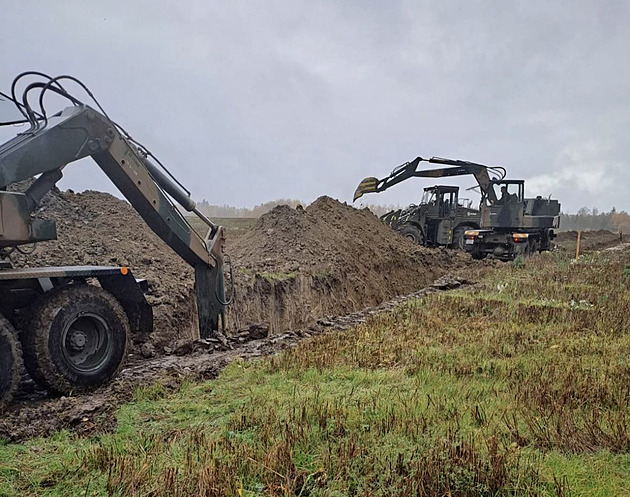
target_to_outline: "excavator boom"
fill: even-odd
[[[496,172],[501,178],[505,176],[505,170],[499,166],[491,167],[471,162],[434,157],[427,159],[418,157],[412,161],[403,164],[394,169],[390,175],[380,180],[374,177],[368,177],[361,181],[353,196],[353,202],[365,194],[381,192],[395,185],[412,177],[430,177],[434,178],[467,175],[474,175],[483,193],[487,195],[491,202],[496,201],[496,195],[491,186],[491,179],[488,170]],[[418,170],[418,167],[421,162],[451,166],[446,168]]]
[[[67,164],[89,156],[95,161],[155,233],[189,264],[194,268],[200,335],[205,338],[219,329],[219,321],[224,313],[224,293],[222,252],[224,239],[223,229],[201,216],[209,225],[208,235],[203,237],[194,231],[171,199],[175,200],[185,209],[199,214],[190,196],[156,166],[105,116],[87,105],[75,105],[46,120],[44,125],[20,134],[0,147],[0,190],[15,182],[41,175],[25,195],[0,191],[0,247],[7,247],[55,238],[54,226],[31,219],[30,215],[46,192],[61,178],[61,171]]]
[[[11,253],[16,250],[27,256],[30,252],[23,245],[57,238],[55,221],[35,217],[40,202],[62,177],[62,170],[69,164],[88,157],[93,159],[155,233],[195,270],[196,313],[191,322],[201,338],[208,338],[225,325],[224,315],[226,304],[223,270],[224,231],[199,212],[189,193],[149,151],[109,118],[87,87],[76,78],[66,75],[53,78],[40,72],[28,71],[13,79],[10,95],[0,92],[0,125],[31,124],[27,129],[0,146],[0,410],[9,405],[20,384],[24,367],[40,386],[52,392],[67,395],[90,391],[113,379],[124,365],[131,331],[146,333],[153,330],[153,311],[146,298],[147,281],[135,278],[128,267],[89,266],[13,267]],[[47,115],[43,99],[49,90],[73,104],[55,115]],[[61,82],[69,81],[82,87],[100,110],[88,106],[66,91]],[[204,237],[194,230],[183,214],[184,210],[196,214],[209,228]],[[16,96],[16,84],[25,77],[41,78],[25,87],[20,102]],[[25,192],[17,192],[8,187],[24,180],[31,181]],[[39,112],[29,100],[34,90],[39,94]]]

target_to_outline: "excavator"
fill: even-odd
[[[408,215],[402,224],[397,217],[395,228],[404,235],[414,230],[420,234],[416,237],[426,244],[427,240],[436,245],[447,245],[463,247],[474,259],[482,259],[490,255],[505,261],[513,260],[519,255],[525,256],[538,251],[549,250],[559,224],[560,203],[556,200],[524,197],[524,180],[505,180],[506,170],[501,166],[488,166],[472,162],[434,157],[427,159],[418,157],[395,168],[390,175],[382,179],[368,177],[361,181],[354,194],[353,201],[368,193],[382,192],[399,183],[413,177],[447,177],[465,175],[474,175],[481,193],[480,210],[480,226],[471,226],[459,211],[452,207],[451,201],[457,197],[437,196],[437,214],[427,208],[415,211],[422,214]],[[449,167],[433,169],[418,169],[422,162],[444,165]],[[447,193],[457,191],[457,187],[432,187]],[[497,187],[502,196],[497,196]]]
[[[412,205],[407,208],[390,212],[381,217],[384,222],[410,240],[425,246],[447,246],[463,249],[465,241],[464,235],[465,231],[480,228],[480,211],[463,205],[459,202],[459,188],[455,186],[437,185],[425,188],[422,201],[417,205]],[[490,167],[470,162],[435,157],[428,159],[418,157],[395,168],[390,175],[380,180],[374,177],[365,178],[356,189],[353,202],[366,193],[382,192],[399,183],[413,177],[435,178],[465,175],[474,175],[480,187],[491,195],[495,192],[490,187],[492,181],[491,174],[494,179],[504,179],[506,172],[501,166]],[[424,162],[450,166],[446,168],[428,169],[419,169],[420,164]]]
[[[111,120],[86,86],[76,78],[65,75],[52,77],[40,72],[30,71],[18,75],[12,82],[10,94],[0,93],[0,125],[22,124],[30,127],[0,146],[0,409],[7,406],[18,386],[24,367],[38,384],[52,392],[65,395],[88,391],[108,382],[118,374],[126,358],[128,337],[131,331],[151,332],[153,327],[152,310],[145,297],[147,281],[135,278],[129,267],[78,266],[14,268],[9,256],[14,251],[28,253],[35,243],[57,239],[55,221],[37,218],[36,213],[42,200],[61,178],[66,165],[87,157],[92,158],[148,225],[173,251],[194,268],[198,330],[200,338],[207,338],[224,329],[226,300],[223,267],[224,230],[199,211],[190,194],[146,147],[135,140],[120,126]],[[47,114],[44,104],[46,94],[55,94],[71,104],[53,115]],[[64,88],[69,84],[78,85],[88,94],[98,109],[88,106]],[[198,233],[183,215],[184,210],[195,214],[209,227],[205,236]],[[16,185],[30,182],[25,191],[13,191]],[[19,98],[16,93],[18,85],[24,86],[29,81]]]

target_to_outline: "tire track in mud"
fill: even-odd
[[[255,326],[248,337],[242,335],[192,341],[180,344],[179,351],[182,355],[170,355],[148,359],[131,356],[127,365],[113,382],[89,394],[56,398],[49,398],[47,393],[37,389],[32,382],[28,382],[11,407],[4,412],[0,421],[0,438],[15,442],[48,435],[66,428],[82,436],[111,431],[116,427],[115,412],[117,407],[132,400],[136,388],[160,381],[166,390],[176,390],[184,380],[209,380],[217,377],[221,370],[235,359],[251,359],[275,354],[286,348],[293,347],[313,336],[332,330],[342,331],[360,325],[371,316],[386,312],[406,301],[421,298],[429,294],[459,288],[472,283],[468,280],[445,275],[419,291],[396,297],[384,303],[345,315],[323,317],[305,329],[288,331],[263,338],[255,338],[260,331]]]

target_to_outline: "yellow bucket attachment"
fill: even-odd
[[[377,192],[377,186],[379,182],[378,178],[372,177],[367,177],[361,181],[359,185],[355,191],[353,199],[353,203],[355,201],[366,193],[372,193]]]

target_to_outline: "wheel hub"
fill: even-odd
[[[111,344],[108,338],[107,331],[107,326],[105,322],[100,316],[90,313],[80,313],[72,320],[67,323],[64,334],[65,335],[64,342],[63,353],[70,366],[78,371],[87,372],[97,370],[101,365],[107,361],[111,350]]]
[[[79,351],[83,349],[87,342],[87,337],[86,333],[80,330],[72,330],[69,337],[68,342],[70,348],[75,351]]]

